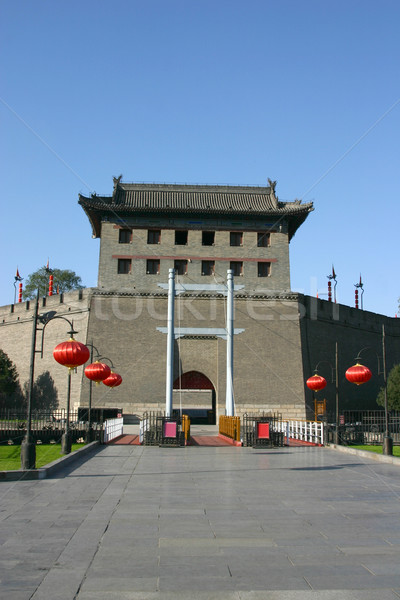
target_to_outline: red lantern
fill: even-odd
[[[63,342],[56,346],[53,352],[54,359],[60,364],[69,368],[69,370],[84,364],[90,358],[90,351],[85,345],[75,340],[72,336],[69,341]]]
[[[372,374],[369,368],[358,363],[351,367],[346,371],[345,375],[346,379],[352,383],[355,383],[356,385],[360,385],[370,380],[372,376]]]
[[[118,374],[111,371],[111,374],[102,382],[106,385],[113,388],[119,386],[122,382],[122,377]]]
[[[322,389],[327,385],[325,378],[317,374],[315,374],[306,381],[306,384],[308,388],[316,392],[317,392]]]
[[[94,362],[86,367],[84,373],[87,378],[98,383],[104,380],[111,375],[111,370],[109,366],[105,364],[98,361]]]

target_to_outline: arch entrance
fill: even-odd
[[[209,378],[201,372],[195,371],[187,371],[175,380],[173,384],[174,411],[189,415],[192,424],[216,424],[216,392],[213,384]]]

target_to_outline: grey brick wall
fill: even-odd
[[[335,388],[330,379],[330,364],[334,365],[336,340],[339,348],[339,387],[341,408],[371,408],[384,379],[378,369],[377,354],[382,356],[382,323],[386,330],[387,371],[395,364],[400,363],[400,320],[292,293],[283,294],[235,293],[235,327],[245,330],[234,338],[234,388],[236,413],[277,410],[285,417],[298,418],[313,417],[313,396],[304,383],[313,374],[316,363],[321,362],[319,371],[328,381],[328,386],[316,396],[327,399],[328,407],[334,408]],[[61,304],[58,296],[46,299],[46,306],[41,305],[40,312],[52,310],[73,320],[78,333],[76,340],[95,345],[100,353],[113,361],[116,370],[123,378],[123,384],[113,390],[102,385],[93,387],[93,407],[122,407],[125,413],[141,415],[147,409],[165,409],[166,354],[167,336],[156,328],[167,326],[167,292],[149,293],[104,294],[89,289],[83,291],[82,298],[76,291],[65,295]],[[175,344],[175,376],[193,370],[201,372],[211,380],[216,391],[217,413],[223,415],[225,406],[226,343],[222,338],[190,338],[178,339]],[[33,305],[0,306],[0,346],[17,366],[21,383],[28,379],[32,330]],[[226,299],[221,296],[185,294],[176,298],[175,327],[225,327]],[[42,371],[49,370],[55,381],[62,408],[66,401],[67,370],[53,360],[52,351],[57,344],[67,339],[68,323],[55,319],[46,326],[43,359],[36,357],[35,379]],[[345,380],[344,374],[361,348],[365,348],[362,361],[373,371],[373,379],[363,386],[354,386]],[[72,406],[88,404],[89,383],[81,366],[72,377]],[[210,393],[198,394],[198,401],[191,392],[188,401],[194,407],[210,408]]]
[[[174,259],[188,259],[188,267],[185,279],[193,283],[213,283],[216,279],[222,281],[226,279],[226,272],[230,267],[230,261],[243,261],[243,275],[238,278],[238,282],[245,287],[246,291],[257,290],[290,290],[290,282],[288,237],[285,228],[281,223],[282,232],[278,230],[271,232],[271,243],[269,247],[257,247],[257,231],[265,231],[259,223],[252,222],[253,230],[247,230],[243,227],[243,246],[230,246],[230,232],[235,230],[234,223],[225,223],[226,230],[220,222],[215,232],[215,242],[213,246],[202,246],[202,231],[198,229],[190,229],[190,223],[170,219],[169,229],[161,229],[161,239],[159,244],[147,244],[147,232],[150,226],[132,227],[131,243],[119,243],[119,226],[109,222],[102,223],[98,286],[101,290],[125,292],[140,291],[158,291],[157,283],[168,281],[168,270],[174,267]],[[187,245],[175,245],[175,232],[174,228],[189,229]],[[160,273],[156,275],[146,273],[146,262],[148,258],[160,259]],[[202,276],[202,260],[215,260],[215,276]],[[271,261],[271,274],[267,277],[259,277],[257,267],[259,261]],[[118,274],[118,258],[126,258],[132,261],[131,273]],[[211,224],[206,230],[213,228]]]

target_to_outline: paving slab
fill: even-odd
[[[175,600],[318,600],[347,600],[400,600],[400,485],[397,466],[325,448],[302,447],[273,450],[229,447],[173,448],[109,445],[73,464],[66,465],[45,480],[0,481],[0,572],[2,595],[12,600]]]

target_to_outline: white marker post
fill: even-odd
[[[173,400],[173,382],[174,360],[174,313],[175,291],[175,269],[171,268],[169,271],[168,304],[167,339],[167,355],[166,378],[166,410],[165,408],[166,417],[171,417]]]
[[[233,300],[234,285],[233,278],[233,270],[227,270],[227,312],[226,319],[227,341],[227,356],[226,385],[226,407],[225,412],[226,416],[234,416],[234,405],[233,382],[233,347],[234,325]]]

